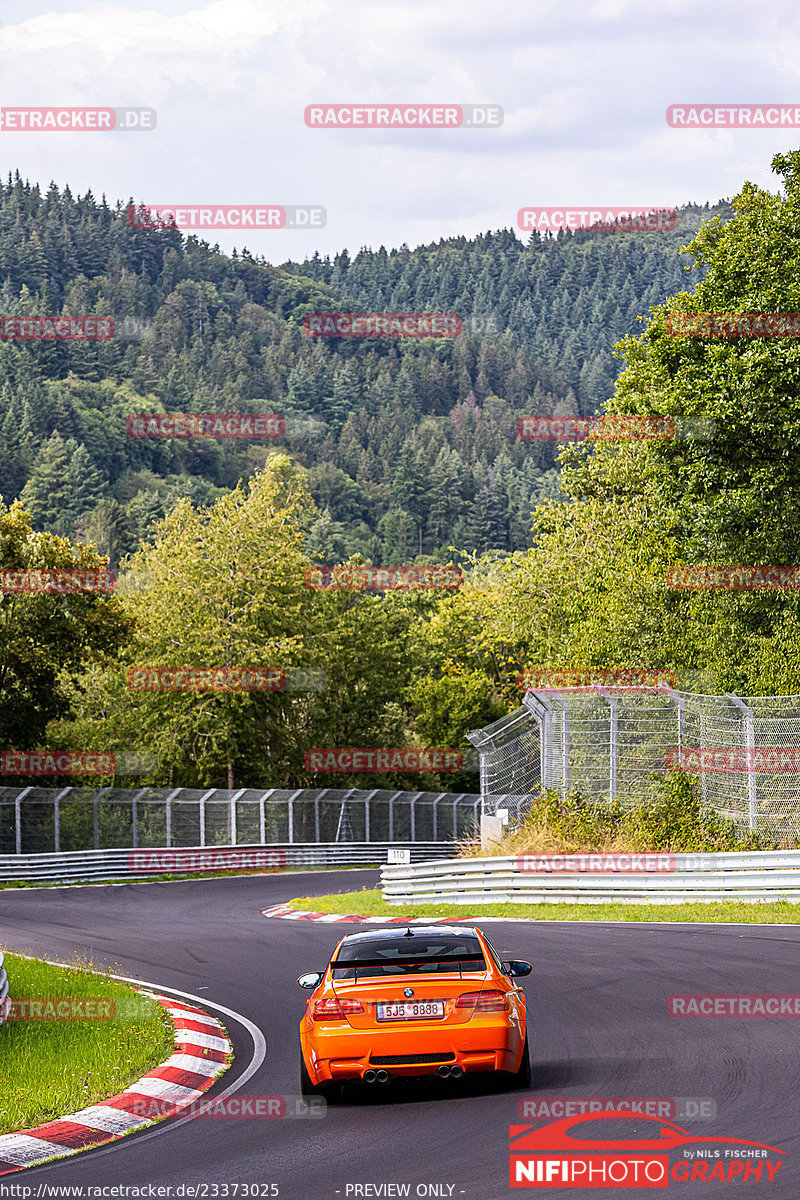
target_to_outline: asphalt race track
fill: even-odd
[[[673,1192],[696,1198],[765,1194],[771,1200],[800,1198],[800,1017],[680,1019],[667,1016],[667,996],[677,993],[795,994],[798,988],[798,928],[486,923],[486,930],[502,956],[530,959],[535,972],[522,982],[527,995],[534,1082],[529,1096],[538,1100],[571,1097],[708,1097],[717,1104],[717,1119],[677,1122],[696,1132],[770,1143],[786,1152],[775,1181],[669,1183]],[[525,1194],[508,1186],[508,1125],[522,1121],[516,1112],[521,1095],[473,1079],[469,1084],[355,1093],[320,1119],[174,1119],[96,1151],[6,1177],[1,1184],[62,1185],[173,1185],[209,1185],[194,1196],[225,1199],[223,1184],[276,1184],[282,1200],[325,1200],[402,1195],[379,1185],[411,1184],[408,1194],[487,1200]],[[302,971],[322,968],[339,935],[358,927],[265,919],[260,910],[298,895],[353,890],[374,881],[377,873],[347,871],[148,884],[0,892],[0,944],[4,949],[70,961],[77,953],[160,987],[177,989],[245,1016],[265,1034],[266,1055],[242,1095],[298,1095],[298,1024],[306,995],[294,982]],[[236,1062],[208,1096],[230,1088],[253,1060],[254,1038],[238,1021],[223,1016],[236,1048]],[[653,1190],[590,1189],[595,1196],[653,1196]],[[547,1196],[575,1196],[590,1191],[549,1187]]]

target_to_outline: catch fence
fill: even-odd
[[[148,787],[139,789],[65,787],[59,789],[34,787],[0,788],[0,855],[55,853],[95,849],[359,843],[454,843],[478,836],[482,798],[475,794],[345,789],[201,789]]]
[[[740,697],[734,694],[708,696],[676,691],[664,685],[655,688],[586,688],[528,691],[521,707],[491,725],[467,735],[480,754],[481,788],[486,814],[507,807],[507,793],[530,797],[542,788],[578,791],[598,801],[618,801],[625,806],[641,805],[663,794],[664,776],[678,767],[699,778],[703,804],[743,828],[764,829],[790,837],[800,836],[800,696]]]

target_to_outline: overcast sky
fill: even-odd
[[[669,104],[688,102],[800,103],[800,10],[792,0],[779,0],[762,7],[738,0],[599,0],[593,3],[572,0],[260,0],[163,0],[147,5],[130,0],[109,4],[62,0],[14,5],[0,4],[1,105],[6,106],[134,105],[155,107],[159,122],[154,132],[0,132],[3,165],[46,187],[51,180],[116,199],[161,203],[323,205],[328,215],[324,230],[258,230],[245,239],[250,249],[274,262],[365,245],[390,247],[513,226],[523,206],[669,205],[732,196],[746,178],[774,190],[771,155],[800,146],[800,130],[669,129],[664,112]],[[311,129],[303,123],[306,104],[360,102],[493,103],[504,108],[504,124],[496,129]],[[240,233],[221,231],[213,237],[226,251],[245,242]]]

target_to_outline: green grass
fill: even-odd
[[[449,918],[466,917],[520,917],[534,921],[696,922],[766,924],[777,923],[800,924],[800,903],[780,902],[762,903],[723,902],[664,905],[611,903],[603,904],[520,904],[516,903],[460,905],[427,904],[423,905],[391,905],[385,902],[379,889],[365,890],[356,892],[298,898],[288,901],[289,908],[339,914],[414,918],[423,917]]]
[[[29,1128],[101,1101],[120,1091],[168,1057],[174,1048],[173,1029],[161,1006],[107,975],[85,968],[67,968],[7,953],[4,964],[9,980],[9,993],[15,1001],[27,998],[60,997],[101,997],[115,1001],[119,1009],[126,1005],[125,1019],[97,1020],[14,1020],[0,1026],[0,1133]]]

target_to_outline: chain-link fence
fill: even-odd
[[[529,690],[521,707],[490,726],[467,735],[480,754],[482,794],[486,813],[504,807],[506,792],[531,795],[543,787],[580,791],[598,800],[618,800],[625,805],[641,804],[661,793],[666,772],[679,767],[699,777],[703,802],[711,809],[749,829],[766,828],[788,835],[800,835],[800,696],[740,697],[735,695],[707,696],[675,691],[663,685],[658,688]]]
[[[238,790],[167,788],[117,789],[0,787],[0,854],[25,854],[97,849],[188,847],[347,842],[449,842],[472,838],[479,828],[481,797],[473,794],[343,789],[242,789]]]

